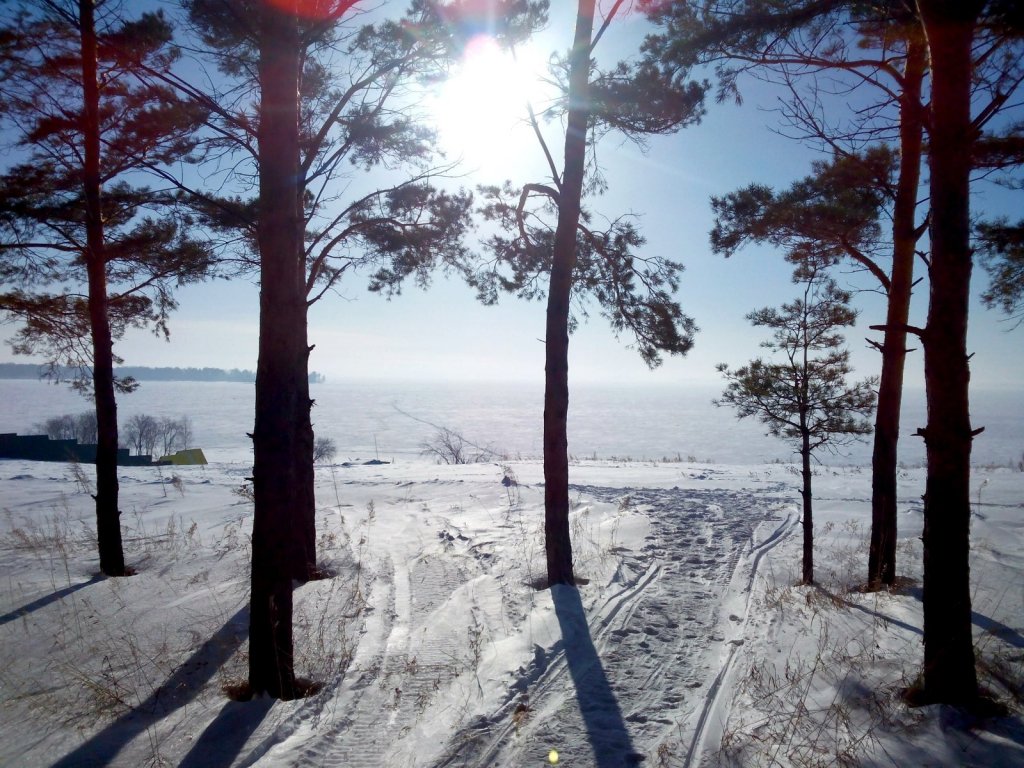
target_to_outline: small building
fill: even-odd
[[[21,436],[14,433],[0,433],[0,459],[19,459],[37,461],[64,462],[74,462],[95,465],[97,448],[96,444],[81,444],[75,439],[62,439],[52,440],[46,435],[31,435]],[[117,454],[117,465],[122,466],[153,466],[168,463],[161,461],[154,462],[151,455],[142,455],[132,456],[127,448],[119,448]]]

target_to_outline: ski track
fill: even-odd
[[[561,647],[553,660],[537,659],[513,689],[529,692],[527,721],[512,722],[513,705],[522,698],[511,694],[501,710],[455,735],[435,768],[541,764],[549,750],[563,744],[591,744],[592,754],[562,756],[566,766],[633,765],[652,757],[660,744],[673,743],[664,759],[688,766],[698,753],[707,720],[721,705],[717,696],[740,640],[725,641],[730,624],[745,625],[745,616],[720,615],[732,592],[749,592],[760,557],[793,529],[789,518],[765,541],[753,546],[754,528],[770,517],[763,497],[744,492],[724,491],[631,489],[572,486],[585,499],[616,503],[625,496],[650,518],[651,528],[641,552],[623,553],[618,575],[626,584],[593,609],[589,620],[591,637],[622,717],[618,728],[603,730],[592,721],[589,735]]]
[[[316,738],[307,741],[294,764],[340,768],[351,765],[356,755],[375,755],[384,713],[380,711],[367,711],[358,704],[378,685],[388,660],[387,648],[399,613],[396,569],[392,560],[386,559],[381,562],[370,588],[369,605],[378,606],[367,619],[355,656],[340,685],[341,692],[333,697],[336,702],[331,708],[336,716]]]
[[[791,511],[766,539],[755,545],[752,538],[750,543],[751,549],[746,559],[745,567],[738,568],[734,574],[731,591],[733,599],[742,598],[742,615],[730,613],[729,620],[737,622],[727,643],[725,656],[712,683],[705,694],[702,707],[694,727],[683,765],[687,768],[700,764],[704,745],[713,729],[720,741],[722,724],[726,721],[729,702],[722,692],[729,689],[726,684],[733,672],[733,666],[738,649],[743,645],[755,578],[759,564],[764,555],[791,534],[799,522],[799,516]],[[766,523],[779,522],[781,518],[765,518]]]
[[[389,556],[382,558],[367,605],[380,607],[371,610],[354,659],[333,697],[331,723],[309,722],[318,733],[289,763],[336,768],[358,765],[373,768],[406,764],[404,755],[397,763],[394,744],[416,726],[438,692],[467,665],[467,630],[444,621],[443,609],[452,599],[461,599],[473,575],[473,558],[451,550],[457,538],[442,526],[436,546],[411,551],[398,544]],[[437,519],[422,522],[439,527]]]

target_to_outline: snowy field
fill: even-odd
[[[319,548],[322,564],[338,575],[296,590],[296,666],[299,673],[325,683],[322,693],[301,702],[230,701],[223,689],[245,678],[250,502],[240,493],[249,463],[215,461],[210,466],[120,470],[127,559],[138,575],[119,580],[97,577],[89,467],[0,460],[0,766],[496,766],[542,766],[555,748],[561,766],[1024,766],[1021,688],[1024,677],[1024,474],[1013,467],[978,469],[974,475],[973,600],[979,668],[986,687],[1011,708],[1011,717],[978,723],[944,706],[908,710],[897,695],[918,674],[921,656],[920,545],[923,469],[901,471],[899,591],[873,595],[854,590],[865,576],[871,476],[865,468],[822,467],[815,478],[818,587],[794,587],[799,571],[798,476],[789,464],[719,465],[679,462],[576,461],[571,468],[572,524],[579,589],[536,590],[543,575],[543,489],[537,460],[441,467],[416,458],[391,464],[321,466],[317,472]]]

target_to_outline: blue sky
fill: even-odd
[[[743,106],[710,103],[702,124],[651,141],[648,153],[609,135],[598,150],[610,187],[608,194],[589,202],[590,209],[610,216],[634,212],[647,239],[647,252],[681,261],[686,267],[679,293],[680,305],[701,327],[693,350],[685,357],[669,360],[651,373],[625,339],[617,340],[597,313],[571,338],[570,380],[671,386],[716,381],[715,363],[741,364],[758,354],[763,333],[750,327],[743,315],[756,308],[785,302],[796,295],[787,263],[771,250],[752,248],[729,260],[711,254],[707,236],[712,224],[709,198],[755,181],[781,187],[806,174],[818,153],[773,132],[775,96],[767,86],[747,81]],[[411,286],[391,301],[367,293],[358,279],[342,284],[339,295],[328,295],[310,312],[311,366],[334,380],[346,378],[537,380],[543,375],[544,304],[504,297],[496,307],[479,306],[469,288],[439,275],[427,293]],[[219,281],[181,289],[169,344],[145,332],[132,332],[116,346],[127,364],[256,368],[259,294],[251,283]],[[972,371],[976,388],[1015,388],[1024,377],[1021,334],[999,314],[974,303],[971,310]],[[509,175],[517,183],[543,180],[540,152],[521,128],[492,126],[478,129],[494,140],[493,153],[468,159],[484,165],[464,183],[497,182]],[[884,303],[878,295],[863,292],[854,298],[862,319],[847,335],[858,377],[876,374],[881,357],[866,345],[867,326],[884,321]],[[605,63],[624,54],[647,27],[638,16],[620,21],[596,53]],[[557,3],[548,29],[535,44],[540,51],[566,49],[572,38],[571,3]],[[1015,216],[1021,199],[988,184],[977,189],[974,208]],[[924,325],[927,300],[925,283],[914,296],[913,322]],[[909,357],[908,386],[922,387],[920,350]],[[840,282],[852,287],[868,285],[861,277],[839,275]],[[975,270],[974,295],[984,288],[985,273]],[[561,141],[551,132],[552,148],[561,156]],[[15,360],[5,344],[0,359]]]

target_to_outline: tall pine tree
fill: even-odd
[[[918,0],[932,66],[932,98],[930,108],[930,192],[932,213],[930,223],[930,298],[927,324],[921,335],[924,346],[927,424],[920,432],[925,441],[928,467],[926,482],[923,545],[924,664],[921,697],[925,702],[967,705],[977,700],[978,690],[972,632],[969,568],[970,542],[970,452],[974,436],[969,413],[969,361],[967,335],[970,278],[973,264],[970,242],[970,171],[974,128],[971,117],[972,45],[976,25],[986,3],[982,0],[966,0],[956,3]]]
[[[573,42],[568,58],[561,65],[565,125],[563,165],[558,169],[534,115],[530,115],[551,173],[549,182],[484,188],[483,218],[500,224],[501,232],[484,242],[493,258],[483,270],[465,272],[484,302],[495,302],[501,290],[527,298],[546,298],[544,434],[545,532],[548,584],[574,584],[569,519],[567,418],[569,402],[568,365],[569,334],[579,312],[585,313],[588,300],[593,300],[617,332],[632,333],[643,359],[652,367],[660,363],[660,353],[684,354],[691,348],[695,325],[673,298],[682,266],[669,260],[638,254],[645,241],[628,217],[618,218],[603,230],[597,228],[583,204],[585,193],[601,187],[599,169],[587,162],[598,137],[613,130],[632,137],[671,132],[700,119],[705,88],[699,83],[674,84],[653,69],[623,63],[606,71],[597,70],[591,57],[623,3],[614,3],[595,32],[595,1],[579,0]]]
[[[445,172],[436,166],[432,133],[412,120],[412,88],[423,76],[439,76],[465,37],[465,28],[479,24],[510,36],[526,33],[540,17],[544,4],[515,0],[440,4],[416,0],[405,16],[366,24],[351,0],[322,0],[287,8],[257,0],[226,0],[220,3],[190,2],[186,4],[207,51],[228,81],[220,93],[208,93],[181,79],[172,80],[176,87],[210,109],[214,138],[208,147],[212,160],[227,154],[250,174],[237,174],[238,196],[230,198],[199,197],[197,203],[209,226],[242,235],[242,258],[257,263],[260,275],[260,350],[253,440],[255,509],[250,626],[250,688],[287,700],[311,689],[295,676],[292,658],[291,580],[316,577],[313,477],[314,442],[308,376],[307,309],[360,266],[370,272],[370,289],[394,294],[408,277],[424,285],[436,265],[462,268],[470,255],[462,243],[471,208],[470,194],[440,190],[430,179]],[[365,184],[369,170],[385,171]],[[256,190],[245,186],[246,178],[255,179]],[[364,190],[346,199],[345,189]]]
[[[4,122],[15,139],[11,163],[0,180],[0,276],[13,288],[0,296],[0,309],[23,322],[13,342],[17,353],[44,355],[54,371],[69,367],[80,372],[75,384],[94,398],[97,419],[96,512],[101,572],[115,577],[127,574],[120,533],[116,463],[118,441],[116,391],[131,391],[135,382],[115,380],[113,343],[129,327],[150,327],[166,335],[168,315],[176,306],[172,291],[177,284],[201,278],[212,264],[207,248],[188,235],[190,221],[166,193],[139,185],[139,172],[167,167],[184,159],[193,147],[193,135],[204,112],[177,98],[172,90],[157,86],[138,77],[145,67],[167,69],[176,59],[169,25],[158,12],[126,20],[115,3],[49,1],[22,7],[18,17],[2,31],[5,44],[0,60]]]

